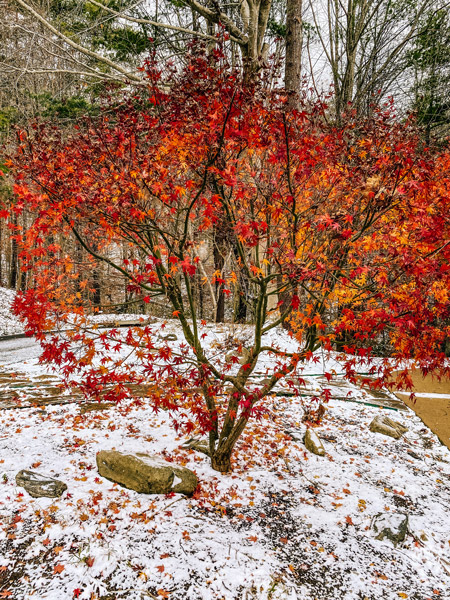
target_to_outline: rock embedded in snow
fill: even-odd
[[[233,362],[233,358],[237,360],[237,356],[235,352],[233,351],[229,351],[225,356],[225,362],[228,364]]]
[[[178,339],[177,335],[173,333],[169,333],[165,335],[161,334],[159,335],[159,339],[166,341],[177,341]]]
[[[203,440],[194,438],[190,438],[182,447],[190,449],[197,451],[210,456],[209,444],[207,440]]]
[[[100,475],[129,489],[148,494],[165,494],[173,492],[190,495],[195,491],[198,481],[195,473],[184,467],[179,467],[156,456],[152,456],[142,453],[126,454],[116,451],[100,451],[96,458],[98,469]]]
[[[398,439],[409,429],[398,422],[393,420],[386,416],[382,415],[377,415],[370,424],[369,428],[371,432],[375,432]]]
[[[380,513],[375,516],[372,527],[376,534],[377,532],[376,539],[381,541],[386,538],[393,542],[396,547],[398,543],[403,542],[406,537],[408,530],[408,515],[399,513]]]
[[[27,470],[21,470],[16,476],[16,483],[19,487],[23,487],[34,498],[44,497],[55,498],[60,497],[67,489],[67,485],[63,482],[56,479]]]
[[[293,440],[297,442],[303,442],[305,436],[301,434],[301,432],[295,429],[285,429],[284,432],[286,434]]]
[[[318,435],[312,429],[308,428],[305,433],[304,439],[304,443],[307,449],[311,452],[319,456],[325,456],[325,449]]]

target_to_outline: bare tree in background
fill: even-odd
[[[298,96],[300,92],[301,82],[302,48],[303,35],[302,10],[302,0],[287,0],[286,25],[286,45],[285,68],[285,87],[289,95],[289,103],[291,107],[295,107],[298,103]]]
[[[350,103],[361,113],[367,113],[374,102],[395,90],[405,68],[405,57],[418,32],[422,17],[426,11],[437,10],[447,5],[446,0],[422,0],[418,4],[402,0],[348,0],[344,3],[337,0],[325,0],[321,2],[314,0],[308,0],[308,14],[312,21],[317,34],[318,44],[324,56],[326,66],[334,86],[334,100],[337,119],[345,111]]]
[[[268,48],[265,38],[272,0],[240,0],[236,3],[202,2],[195,0],[186,0],[185,6],[175,6],[168,1],[163,7],[160,2],[154,5],[143,2],[128,2],[113,4],[92,0],[86,10],[86,3],[74,0],[65,11],[69,18],[59,19],[52,2],[40,4],[31,0],[10,0],[7,5],[20,14],[20,23],[13,26],[9,18],[2,19],[7,28],[20,28],[21,35],[32,39],[32,45],[37,44],[37,35],[53,47],[52,52],[59,60],[47,69],[62,72],[73,72],[81,77],[136,82],[141,80],[138,61],[131,65],[120,56],[111,57],[111,52],[94,48],[92,32],[99,32],[113,21],[122,31],[127,25],[130,34],[141,30],[148,37],[156,38],[157,42],[176,54],[182,44],[185,48],[190,39],[199,38],[216,42],[217,25],[222,28],[230,43],[239,48],[244,69],[250,74],[257,71],[265,58]],[[33,60],[29,60],[25,70],[29,73],[46,72]],[[24,64],[14,65],[9,61],[3,61],[4,68],[24,72]],[[68,62],[70,66],[60,64],[61,59]],[[22,26],[22,19],[28,20],[28,25]],[[30,26],[30,18],[34,23],[34,27]]]

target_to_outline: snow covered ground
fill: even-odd
[[[149,407],[120,407],[81,416],[77,405],[2,411],[0,417],[0,593],[9,591],[14,599],[126,598],[215,599],[308,599],[409,598],[418,599],[445,597],[450,585],[450,531],[448,526],[450,465],[450,454],[411,412],[388,414],[403,421],[410,430],[400,442],[369,431],[367,426],[379,409],[333,400],[323,426],[318,430],[327,450],[323,459],[306,451],[301,441],[294,441],[285,430],[304,432],[298,400],[276,399],[262,424],[254,423],[243,438],[230,475],[220,475],[210,469],[207,456],[182,448],[183,439],[175,436],[166,413],[154,414]],[[98,475],[94,456],[100,449],[154,453],[195,470],[201,484],[193,498],[142,495],[115,485]],[[30,469],[64,480],[69,490],[59,499],[34,499],[15,484],[15,476],[20,469]],[[409,514],[410,534],[397,549],[388,540],[377,541],[370,525],[378,514]]]
[[[15,316],[11,314],[10,307],[15,295],[15,291],[6,288],[0,287],[0,337],[24,333],[23,332],[23,326]]]
[[[12,336],[24,333],[24,327],[17,317],[11,313],[11,304],[15,296],[16,292],[10,289],[0,287],[0,338],[7,336]],[[90,318],[90,322],[100,325],[112,325],[116,323],[137,322],[141,316],[134,314],[121,314],[117,315],[105,314],[98,314]],[[141,317],[145,320],[145,316]]]
[[[450,586],[450,531],[448,520],[450,505],[450,453],[411,411],[386,410],[337,399],[330,401],[322,426],[317,429],[327,452],[323,458],[310,453],[303,445],[302,398],[276,397],[268,402],[266,415],[261,422],[253,422],[241,439],[230,474],[221,475],[210,469],[208,457],[183,447],[185,439],[174,432],[167,412],[154,413],[149,405],[123,405],[82,415],[78,404],[0,410],[0,598],[62,600],[140,600],[146,598],[168,598],[172,600],[370,600],[407,598],[422,600],[448,597]],[[100,449],[155,454],[196,471],[200,484],[192,499],[177,494],[148,496],[127,490],[99,476],[94,458]],[[0,342],[0,379],[4,373],[4,389],[14,388],[6,374],[14,373],[36,385],[49,371],[37,363],[38,349],[31,339]],[[59,499],[34,499],[14,481],[20,469],[28,469],[63,480],[69,488]],[[372,527],[376,515],[409,515],[409,534],[396,548],[389,540],[378,541]],[[368,424],[380,412],[405,424],[410,430],[399,441],[369,431]],[[210,345],[221,341],[227,330],[208,327]],[[310,375],[338,368],[338,364],[323,362],[310,368]],[[342,390],[356,399],[364,400],[361,391],[350,386]],[[164,333],[177,329],[171,324]]]

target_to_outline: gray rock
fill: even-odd
[[[170,333],[165,335],[161,334],[160,333],[159,338],[166,341],[176,341],[178,340],[177,335],[173,333]]]
[[[192,439],[187,440],[183,447],[197,451],[210,456],[209,444],[207,440],[205,440],[194,438],[190,438]]]
[[[238,358],[237,355],[238,354],[234,351],[229,351],[225,356],[225,362],[228,364],[232,363],[234,360]]]
[[[43,497],[56,498],[61,496],[67,489],[67,485],[63,482],[56,479],[45,476],[38,473],[27,470],[21,470],[16,476],[16,484],[19,486],[24,488],[33,498]]]
[[[318,435],[310,428],[308,428],[305,433],[304,439],[304,443],[307,449],[311,452],[319,456],[325,456],[325,449]]]
[[[376,539],[380,541],[386,538],[393,542],[395,546],[405,540],[408,530],[409,519],[407,514],[395,513],[380,513],[375,516],[372,527],[376,534]]]
[[[393,420],[386,416],[383,415],[379,415],[374,418],[369,427],[370,431],[375,432],[398,439],[409,429],[398,422]]]
[[[195,491],[198,481],[195,473],[184,467],[179,467],[156,456],[151,456],[143,453],[125,454],[115,451],[100,451],[96,458],[99,474],[106,478],[123,486],[141,493],[152,494],[163,494],[174,492],[190,495]]]

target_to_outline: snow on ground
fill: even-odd
[[[0,337],[18,335],[24,333],[24,325],[16,316],[11,313],[11,304],[16,294],[15,290],[0,287]],[[137,322],[141,317],[144,321],[148,317],[134,314],[121,314],[117,315],[105,314],[98,314],[89,318],[90,323],[94,323],[100,325],[113,325],[117,323],[123,324],[129,322]]]
[[[0,337],[24,333],[23,332],[23,326],[17,318],[13,315],[11,313],[10,307],[15,295],[15,291],[7,288],[0,287]]]
[[[253,422],[239,442],[231,474],[222,475],[211,470],[207,457],[182,447],[185,439],[174,432],[167,412],[154,413],[149,405],[126,405],[81,415],[77,404],[0,411],[0,598],[62,600],[108,600],[156,598],[175,600],[364,600],[410,598],[414,600],[445,598],[450,588],[450,532],[448,524],[450,471],[450,453],[411,411],[398,412],[332,399],[319,432],[327,453],[321,458],[308,452],[301,441],[305,430],[301,398],[276,397],[268,402],[267,413],[261,422]],[[191,499],[177,494],[148,496],[127,490],[99,476],[94,458],[100,449],[155,454],[195,470],[201,484]],[[0,343],[2,372],[19,371],[34,380],[47,371],[37,363],[38,351],[32,340],[17,340]],[[30,469],[63,480],[69,487],[60,499],[34,499],[15,483],[15,475],[22,469]],[[389,540],[377,541],[370,525],[379,513],[387,516],[408,514],[410,531],[405,541],[396,547]],[[368,423],[381,411],[410,429],[399,442],[368,430]],[[219,346],[227,332],[226,328],[208,328],[209,347]],[[340,367],[337,363],[323,361],[308,368],[310,375]],[[345,391],[360,399],[362,391],[349,387]],[[271,334],[277,343],[284,334],[278,331]],[[178,331],[171,323],[164,331]]]
[[[262,598],[273,599],[408,598],[419,599],[444,597],[450,586],[450,533],[448,529],[450,454],[410,411],[401,415],[410,430],[400,442],[368,431],[367,424],[380,410],[340,401],[332,401],[325,421],[319,431],[328,452],[323,459],[306,452],[302,443],[292,440],[284,431],[296,429],[300,438],[304,432],[298,400],[277,399],[270,407],[270,414],[260,425],[254,423],[242,440],[231,475],[220,475],[210,469],[207,457],[182,448],[183,439],[175,436],[165,413],[154,414],[149,407],[118,408],[80,416],[77,405],[4,411],[0,415],[0,573],[1,591],[10,591],[14,599],[126,598],[165,597],[175,600]],[[96,451],[115,448],[122,451],[154,453],[195,470],[201,483],[193,498],[143,495],[122,488],[98,476],[95,460]],[[66,481],[69,490],[59,499],[33,499],[14,483],[19,469],[32,469]],[[389,541],[377,541],[369,526],[376,514],[408,513],[411,533],[397,549]]]

